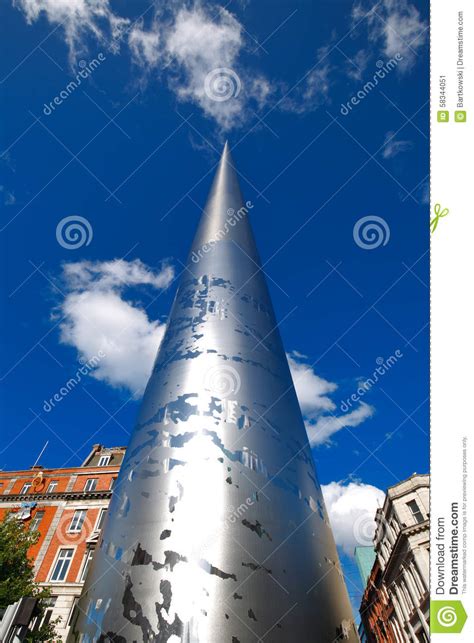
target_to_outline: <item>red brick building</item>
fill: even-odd
[[[92,451],[80,467],[57,469],[47,469],[37,466],[29,470],[8,472],[0,472],[0,520],[11,511],[30,528],[38,529],[40,536],[38,543],[29,552],[35,563],[36,581],[51,588],[52,598],[45,616],[49,621],[61,616],[61,623],[56,630],[65,641],[73,608],[82,590],[83,582],[105,519],[112,492],[125,452],[125,447],[106,448],[95,444]]]

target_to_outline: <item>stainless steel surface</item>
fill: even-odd
[[[139,418],[115,489],[100,549],[95,558],[80,605],[80,613],[68,641],[247,643],[258,641],[274,643],[330,643],[337,640],[357,641],[351,610],[304,426],[249,221],[249,210],[243,202],[227,144],[169,317],[167,330],[145,393]]]

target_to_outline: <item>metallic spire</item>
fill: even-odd
[[[177,643],[247,643],[264,640],[273,643],[331,643],[338,640],[358,641],[351,610],[302,418],[249,221],[253,203],[243,201],[229,148],[226,144],[169,318],[168,325],[146,390],[138,420],[113,495],[101,543],[88,578],[68,641],[93,641]]]

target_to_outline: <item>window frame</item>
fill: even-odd
[[[99,511],[99,512],[94,530],[94,531],[98,531],[102,529],[104,521],[107,515],[108,507],[101,507]],[[101,524],[102,521],[102,526]]]
[[[58,485],[58,480],[51,480],[48,485],[46,492],[47,493],[52,493],[56,492],[56,489]],[[51,489],[52,485],[54,487]]]
[[[84,485],[84,492],[92,492],[96,490],[98,481],[98,478],[87,478]],[[93,488],[87,488],[89,482],[93,482],[94,483],[92,487]]]
[[[87,514],[87,509],[75,509],[68,528],[68,533],[81,533]],[[78,514],[82,514],[82,519],[77,520],[76,517]],[[76,527],[79,525],[79,528]],[[74,523],[77,522],[77,524]],[[74,529],[73,527],[74,524]]]
[[[91,548],[86,551],[86,552],[80,574],[79,578],[79,582],[85,582],[85,578],[88,570],[88,568],[93,559],[95,548]]]
[[[410,511],[412,517],[418,525],[426,520],[421,509],[416,499],[412,499],[406,503]]]
[[[67,582],[67,576],[71,567],[74,556],[76,549],[75,547],[65,547],[60,549],[59,548],[51,569],[49,577],[49,582],[54,583],[62,583]],[[67,565],[63,578],[59,579],[55,579],[54,575],[58,567],[61,560],[63,563],[60,569],[61,575],[64,568],[64,561]],[[71,552],[71,555],[69,557],[65,557],[61,559],[61,552]]]
[[[29,527],[30,530],[38,530],[39,526],[44,518],[45,514],[46,513],[44,509],[37,509],[34,515],[32,516],[31,521]],[[36,522],[37,520],[37,524],[34,528],[33,526]],[[39,520],[38,518],[39,515]]]
[[[24,495],[28,493],[32,487],[32,481],[30,481],[24,483],[20,491],[20,495]],[[26,486],[26,491],[25,489]]]
[[[98,465],[96,466],[102,467],[109,466],[111,458],[111,455],[101,455],[99,458]],[[101,462],[104,460],[106,462]]]

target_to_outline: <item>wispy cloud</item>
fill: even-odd
[[[16,198],[13,192],[9,191],[4,185],[0,185],[0,193],[3,200],[3,201],[4,206],[11,206],[15,204],[16,202]]]
[[[197,2],[190,4],[175,2],[165,7],[156,5],[146,27],[144,16],[134,22],[117,14],[112,10],[109,0],[14,0],[14,5],[23,11],[28,22],[33,23],[43,15],[62,32],[69,49],[70,62],[74,66],[79,56],[84,56],[93,41],[102,48],[113,54],[125,49],[134,65],[139,68],[143,79],[150,81],[164,79],[179,101],[195,104],[224,131],[241,125],[250,117],[252,106],[262,108],[274,91],[271,82],[255,69],[249,70],[242,62],[242,55],[250,44],[246,41],[245,30],[236,17],[227,9]]]
[[[367,68],[371,55],[369,51],[365,49],[360,49],[350,58],[346,61],[347,65],[347,73],[350,78],[360,81],[362,78],[364,73]]]
[[[297,352],[288,354],[288,360],[296,391],[304,418],[310,444],[316,446],[324,444],[330,445],[335,434],[347,427],[357,427],[366,420],[372,417],[375,411],[373,407],[363,402],[351,412],[335,416],[336,406],[329,396],[338,388],[337,384],[326,380],[317,375],[310,364],[305,361],[305,356]]]
[[[325,46],[318,49],[315,64],[291,90],[284,97],[280,102],[280,108],[286,111],[298,114],[307,113],[313,111],[329,100],[330,96],[332,66],[329,61],[329,56],[330,50],[329,46]]]
[[[395,136],[395,132],[389,130],[386,134],[382,154],[385,159],[392,158],[396,156],[400,153],[407,151],[413,147],[413,143],[408,140],[397,139]]]
[[[418,9],[407,0],[384,0],[372,6],[364,0],[354,3],[352,15],[354,24],[366,16],[362,23],[366,25],[369,41],[380,48],[381,52],[389,59],[399,54],[403,57],[396,69],[401,73],[409,71],[413,66],[415,60],[428,39],[428,25],[422,18]]]

